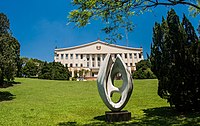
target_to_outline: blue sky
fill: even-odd
[[[73,24],[67,25],[67,16],[70,11],[74,8],[70,3],[71,0],[0,0],[0,11],[6,14],[10,20],[11,28],[14,37],[20,42],[21,46],[21,56],[25,57],[34,58],[47,61],[53,61],[54,52],[55,46],[63,48],[83,44],[97,40],[98,36],[103,42],[106,37],[106,35],[100,30],[102,27],[101,21],[94,21],[86,27],[82,28],[76,28]],[[171,8],[165,7],[156,7],[153,12],[144,13],[143,15],[135,16],[133,19],[133,21],[136,26],[135,30],[128,34],[129,47],[143,47],[144,55],[146,58],[146,53],[150,53],[150,45],[152,41],[152,29],[156,21],[161,22],[162,16],[166,17],[166,13]],[[200,16],[194,18],[190,17],[188,12],[188,8],[184,6],[176,6],[175,10],[181,18],[184,12],[196,29],[200,18]],[[126,40],[124,39],[115,44],[126,46]]]

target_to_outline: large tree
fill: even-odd
[[[18,66],[20,54],[20,45],[18,41],[13,37],[10,31],[10,24],[8,19],[6,15],[2,13],[0,13],[0,60],[0,85],[2,85],[3,84],[5,80],[9,81],[13,80],[19,68]]]
[[[198,38],[192,25],[184,15],[183,18],[182,23],[180,23],[179,18],[176,14],[174,10],[168,12],[167,20],[163,19],[162,24],[156,23],[153,30],[153,44],[151,50],[151,54],[150,58],[152,65],[152,70],[157,77],[159,81],[158,90],[158,94],[160,97],[168,100],[168,102],[178,110],[183,111],[200,110],[200,60],[199,62],[200,56],[200,46],[198,42]]]
[[[69,17],[69,22],[74,22],[78,27],[82,27],[90,23],[90,21],[94,19],[98,19],[103,20],[101,21],[105,23],[106,26],[102,29],[111,36],[107,37],[112,40],[111,41],[116,39],[116,38],[120,39],[122,38],[122,34],[120,33],[121,29],[125,29],[127,33],[128,32],[133,30],[134,26],[131,17],[137,14],[139,13],[137,12],[142,12],[150,10],[155,7],[160,6],[173,6],[181,4],[181,5],[185,5],[189,6],[190,11],[195,15],[199,14],[200,12],[200,0],[73,0],[71,3],[77,7],[76,9],[70,12]]]

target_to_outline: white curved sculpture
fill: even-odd
[[[110,54],[108,54],[105,58],[100,68],[97,80],[98,88],[99,93],[103,101],[106,105],[111,111],[120,111],[125,106],[129,99],[131,95],[133,89],[133,85],[131,75],[127,69],[126,65],[125,64],[121,58],[118,54],[114,63]],[[119,73],[121,73],[123,81],[123,83],[122,87],[118,88],[114,86],[113,82],[114,82],[115,75]],[[121,96],[120,100],[116,103],[114,103],[111,99],[111,97],[114,92],[120,93],[121,95]]]

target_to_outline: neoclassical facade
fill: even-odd
[[[105,57],[108,53],[111,54],[114,60],[118,53],[120,55],[127,66],[129,71],[133,72],[136,68],[135,64],[141,60],[143,59],[143,49],[141,48],[134,48],[116,45],[114,44],[109,44],[105,42],[98,40],[87,44],[66,48],[59,48],[55,49],[54,61],[56,62],[60,62],[64,65],[67,66],[73,77],[76,75],[80,77],[84,77],[86,78],[93,77],[97,77],[98,72],[101,65]]]

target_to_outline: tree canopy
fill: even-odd
[[[14,77],[18,72],[20,68],[19,66],[20,58],[20,45],[18,41],[12,36],[10,28],[10,24],[8,19],[6,15],[2,13],[0,13],[0,85],[2,85],[6,79],[8,81],[14,80]]]
[[[78,8],[76,9],[71,11],[69,15],[69,22],[74,22],[78,27],[82,27],[88,24],[92,20],[101,19],[103,23],[104,22],[106,26],[102,29],[106,33],[110,35],[108,38],[112,41],[114,41],[117,37],[117,39],[121,39],[122,37],[122,33],[120,33],[120,29],[124,29],[128,32],[132,31],[134,27],[133,21],[132,21],[131,17],[137,14],[140,12],[148,11],[155,7],[160,6],[166,6],[185,5],[189,6],[189,10],[191,11],[193,15],[198,15],[200,12],[200,0],[72,0],[72,4]]]

